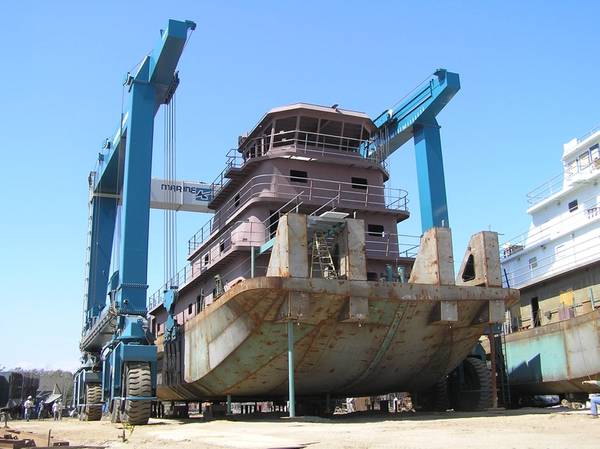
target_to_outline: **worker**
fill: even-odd
[[[54,402],[52,408],[53,418],[56,422],[59,418],[60,414],[60,404],[58,400]]]
[[[39,420],[43,418],[44,408],[44,402],[45,401],[41,400],[38,405],[38,410],[37,417]]]
[[[596,393],[589,395],[590,401],[591,416],[594,418],[598,418],[598,407],[600,404],[600,394]],[[600,388],[600,381],[594,380],[587,380],[582,382],[582,384],[587,384],[597,386],[595,387]]]
[[[28,396],[28,397],[24,404],[24,416],[27,422],[28,421],[29,421],[31,416],[32,410],[34,406],[34,404],[32,400],[32,396]]]

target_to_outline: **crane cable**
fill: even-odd
[[[167,190],[167,203],[174,205],[177,193],[173,187],[176,181],[176,116],[175,112],[176,108],[176,98],[174,93],[171,99],[166,105],[164,111],[164,174],[165,182],[169,187]],[[175,279],[177,263],[177,252],[176,248],[177,238],[177,233],[176,212],[171,206],[164,210],[164,272],[166,288],[176,286]]]

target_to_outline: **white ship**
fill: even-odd
[[[515,392],[525,394],[550,393],[562,394],[585,393],[589,387],[583,387],[581,380],[600,374],[600,310],[596,310],[600,303],[600,126],[581,138],[574,139],[564,145],[562,158],[563,172],[527,194],[529,206],[527,212],[531,217],[531,224],[528,231],[504,244],[501,250],[501,261],[504,284],[521,290],[521,302],[510,309],[505,326],[507,367],[511,386]]]

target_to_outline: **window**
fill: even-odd
[[[206,253],[203,260],[204,266],[207,266],[209,263],[209,253]]]
[[[528,260],[529,268],[531,270],[536,269],[538,265],[537,261],[537,257],[533,257]]]
[[[571,175],[575,175],[578,171],[577,164],[577,160],[572,160],[568,165],[568,174]]]
[[[291,117],[283,118],[276,120],[275,125],[275,133],[273,145],[275,147],[283,146],[293,144],[295,136],[296,130],[297,117]]]
[[[193,304],[189,304],[188,309],[188,315],[191,315],[193,311]]]
[[[596,144],[589,148],[592,163],[594,163],[598,160],[600,159],[600,145],[598,144]]]
[[[240,202],[240,195],[239,193],[235,195],[234,200],[234,206],[237,208],[239,206]]]
[[[383,225],[375,224],[369,224],[368,227],[368,232],[367,232],[369,236],[383,237],[384,235],[384,227]]]
[[[367,187],[368,183],[366,178],[364,178],[352,177],[351,180],[352,184],[352,188],[357,189],[363,190],[367,190]]]
[[[290,170],[290,177],[291,182],[302,183],[307,183],[307,172],[305,171],[294,170]]]
[[[225,250],[225,241],[221,241],[219,245],[219,249],[220,253],[223,253]]]
[[[570,202],[569,201],[568,206],[569,212],[573,212],[577,210],[578,208],[578,201],[576,200],[574,200]]]
[[[579,158],[579,166],[580,170],[583,170],[590,166],[590,156],[589,151],[587,151],[579,155],[578,160]]]

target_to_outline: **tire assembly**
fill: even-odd
[[[457,368],[449,377],[449,382],[450,404],[455,410],[466,411],[480,411],[492,407],[491,374],[485,361],[475,357],[467,357],[463,362],[461,367]],[[462,376],[458,374],[462,368]]]
[[[146,362],[131,362],[126,364],[124,373],[123,392],[123,397],[148,397],[152,396],[152,385],[150,364]],[[140,425],[147,424],[151,413],[151,400],[132,400],[126,399],[122,402],[117,400],[113,405],[113,418],[117,423],[119,421],[133,425]]]
[[[86,403],[82,411],[79,415],[80,419],[84,421],[97,421],[101,420],[102,414],[102,389],[101,384],[97,383],[92,384],[87,384],[85,387],[85,401]]]

